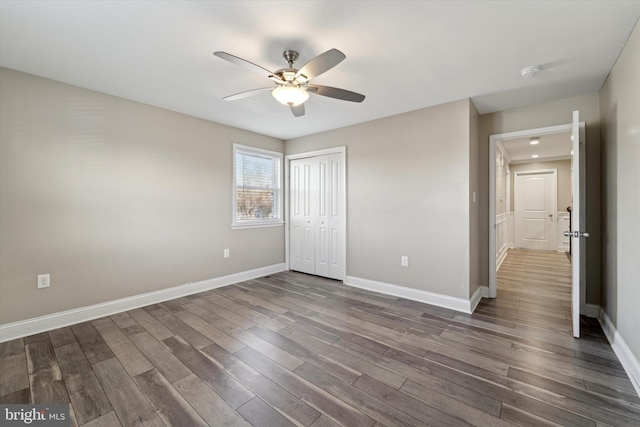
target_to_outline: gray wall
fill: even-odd
[[[463,100],[292,140],[285,142],[286,155],[339,146],[347,146],[347,275],[468,299],[469,295],[469,225],[469,172],[470,100]],[[400,258],[403,254],[409,256],[409,267],[400,267]]]
[[[587,276],[586,281],[586,303],[600,305],[601,298],[601,186],[600,147],[600,114],[598,93],[593,93],[554,101],[506,110],[480,116],[479,166],[482,173],[480,195],[483,230],[481,248],[483,252],[481,256],[482,277],[488,284],[488,207],[489,139],[490,135],[571,123],[573,110],[580,110],[580,119],[586,123],[586,184],[587,188],[586,203],[586,229],[590,234],[586,247]]]
[[[511,164],[509,165],[510,173],[510,211],[514,212],[514,181],[515,173],[525,171],[549,169],[557,169],[557,208],[558,212],[567,212],[566,208],[571,205],[572,199],[572,195],[571,180],[572,176],[571,167],[571,160],[560,160],[558,161],[538,162]]]
[[[640,360],[640,263],[640,152],[640,25],[637,25],[600,92],[600,106],[602,122],[604,194],[604,254],[603,258],[604,272],[604,295],[603,308],[636,358]]]
[[[7,323],[183,284],[284,262],[284,231],[282,227],[231,231],[232,142],[282,151],[284,142],[275,139],[6,69],[0,69],[0,256],[0,323]],[[51,289],[36,290],[36,274],[51,273]],[[223,248],[231,248],[231,258],[223,259]]]

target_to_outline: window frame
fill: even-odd
[[[284,218],[283,214],[284,210],[283,173],[283,153],[245,145],[234,143],[232,156],[233,160],[232,175],[232,222],[231,229],[237,229],[284,226]],[[277,192],[278,202],[278,208],[276,213],[278,217],[269,218],[242,220],[238,220],[237,197],[237,167],[236,160],[238,152],[258,156],[269,157],[277,161],[276,170],[278,175],[276,180],[277,186],[272,189]]]

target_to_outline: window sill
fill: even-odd
[[[237,224],[232,224],[231,227],[233,229],[247,229],[258,228],[279,227],[284,226],[284,222],[282,221],[277,221],[279,222],[259,223]]]

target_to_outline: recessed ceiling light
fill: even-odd
[[[536,138],[531,138],[529,143],[531,144],[529,145],[534,145],[539,144],[540,141],[538,137],[534,137]]]
[[[537,158],[540,156],[538,154],[535,154],[531,155],[531,158]]]
[[[574,149],[573,151],[572,149],[570,154],[573,155],[574,153]]]
[[[542,70],[542,67],[538,65],[534,65],[536,66],[531,66],[523,68],[521,71],[521,77],[527,79],[533,78],[535,76]]]

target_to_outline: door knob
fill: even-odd
[[[549,216],[550,218],[554,215],[550,213],[550,214],[547,215]]]
[[[567,237],[572,237],[577,238],[581,237],[586,238],[590,237],[588,232],[580,232],[576,230],[577,231],[567,231],[563,232],[563,235]]]

